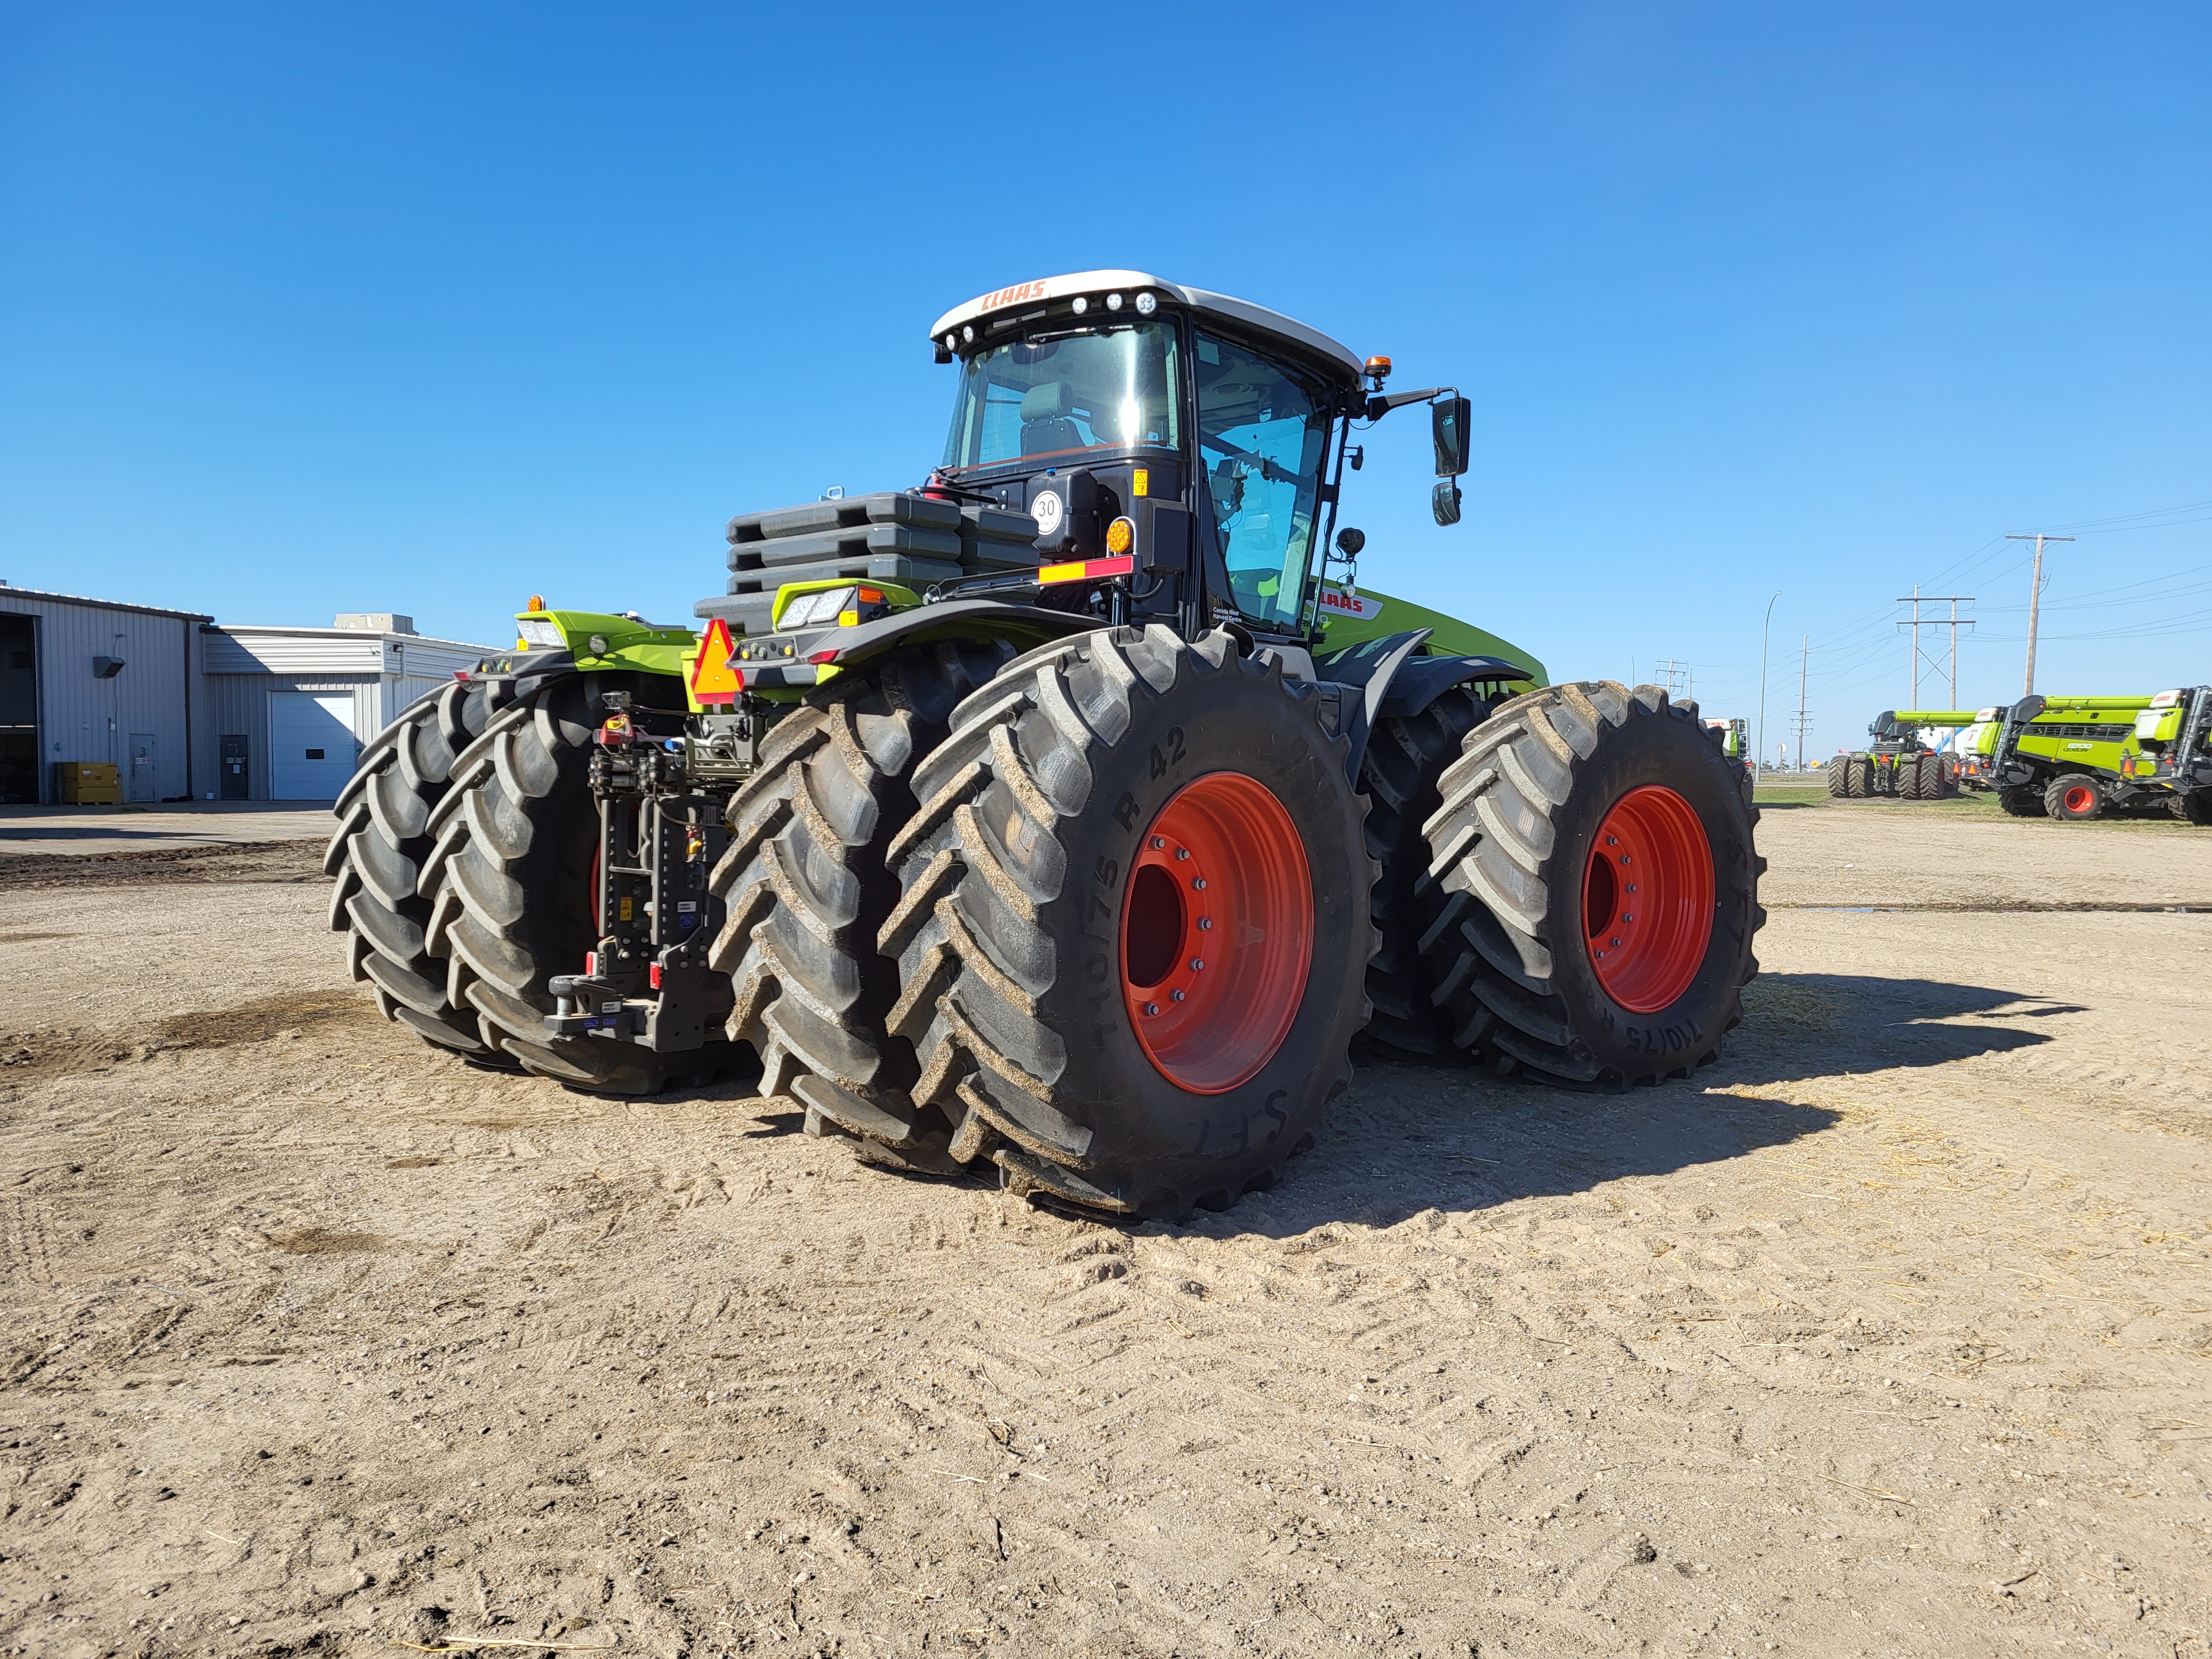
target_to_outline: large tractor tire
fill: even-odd
[[[1465,904],[1464,897],[1445,893],[1428,871],[1429,855],[1422,825],[1441,804],[1438,780],[1460,755],[1463,740],[1495,704],[1468,686],[1449,689],[1419,714],[1377,721],[1363,758],[1360,788],[1369,799],[1364,834],[1369,854],[1381,867],[1371,908],[1381,945],[1366,973],[1366,991],[1372,1009],[1364,1040],[1379,1055],[1441,1064],[1459,1062],[1463,1052],[1455,1044],[1449,1010],[1437,1002],[1433,964],[1424,951],[1424,939],[1443,923],[1446,908]]]
[[[2044,790],[2044,803],[2048,816],[2062,822],[2087,822],[2106,815],[2110,805],[2104,791],[2094,778],[2082,774],[2062,775],[2051,780]]]
[[[1698,721],[1658,688],[1604,683],[1569,684],[1527,694],[1502,705],[1468,738],[1462,757],[1443,779],[1443,805],[1425,827],[1443,886],[1474,899],[1460,927],[1435,942],[1445,958],[1439,981],[1455,1012],[1459,1042],[1499,1070],[1584,1089],[1617,1089],[1685,1075],[1717,1056],[1724,1033],[1741,1022],[1741,989],[1757,972],[1753,939],[1765,918],[1756,895],[1764,865],[1753,847],[1757,811],[1746,808],[1729,762]]]
[[[946,642],[923,646],[837,678],[777,723],[763,743],[760,768],[732,799],[726,817],[732,836],[712,877],[711,889],[725,903],[725,921],[710,952],[711,965],[730,975],[734,994],[727,1035],[753,1046],[763,1066],[761,1091],[812,1105],[826,1085],[865,1098],[902,1102],[916,1073],[910,1045],[887,1034],[884,1021],[897,994],[896,964],[878,952],[877,935],[899,899],[899,884],[884,863],[885,847],[915,810],[912,771],[948,734],[954,707],[989,679],[1012,653],[1003,643]]]
[[[903,893],[879,940],[899,963],[900,994],[888,1024],[913,1043],[921,1069],[905,1108],[825,1090],[808,1127],[853,1133],[871,1160],[931,1170],[994,1161],[1011,1189],[1106,1212],[1177,1218],[1272,1185],[1351,1075],[1347,1045],[1368,1017],[1363,978],[1376,945],[1370,897],[1378,873],[1364,842],[1364,803],[1345,773],[1348,749],[1334,700],[1284,675],[1279,658],[1243,655],[1224,631],[1188,643],[1158,626],[1090,633],[1024,654],[955,712],[952,735],[915,774],[921,808],[890,848]]]
[[[1954,798],[1958,793],[1955,772],[1951,763],[1943,755],[1932,753],[1922,756],[1920,762],[1920,798],[1928,800],[1939,800]]]
[[[2042,817],[2049,814],[2043,790],[2036,786],[2031,785],[2001,787],[1997,792],[1999,806],[2008,815],[2017,817]]]
[[[365,748],[357,769],[334,805],[339,824],[328,847],[324,868],[335,880],[330,907],[331,927],[348,935],[348,963],[355,980],[370,983],[380,1011],[434,1046],[456,1052],[472,1062],[512,1069],[514,1064],[485,1039],[474,1008],[449,999],[446,966],[434,959],[425,944],[432,906],[421,890],[421,874],[434,849],[431,816],[449,793],[457,759],[477,738],[494,713],[496,690],[489,684],[455,683],[414,702]]]
[[[1862,799],[1869,797],[1874,793],[1875,775],[1875,763],[1871,757],[1855,754],[1844,761],[1846,782],[1845,793],[1849,798]]]
[[[473,1010],[484,1041],[525,1069],[585,1091],[647,1094],[681,1080],[705,1080],[737,1062],[738,1052],[720,1042],[689,1052],[659,1054],[637,1044],[599,1037],[551,1038],[542,1022],[556,1007],[546,984],[552,975],[580,973],[598,937],[593,868],[599,844],[599,810],[589,787],[588,764],[596,725],[580,678],[542,688],[495,714],[453,767],[453,787],[428,817],[434,845],[422,872],[421,890],[430,904],[425,948],[445,963],[447,1000],[454,1008]],[[623,690],[640,690],[609,676],[598,678]]]
[[[1926,757],[1917,755],[1899,757],[1894,765],[1895,792],[1899,799],[1916,800],[1923,799],[1923,763]]]
[[[2196,826],[2212,826],[2212,787],[2174,792],[2168,803],[2168,809],[2175,818]]]
[[[1843,799],[1849,796],[1852,763],[1846,757],[1839,757],[1831,760],[1826,768],[1826,785],[1828,793],[1832,799]]]

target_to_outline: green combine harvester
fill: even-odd
[[[2028,696],[2011,707],[1982,709],[1969,735],[1975,755],[1974,775],[2011,815],[2085,822],[2116,811],[2162,810],[2192,824],[2212,824],[2212,686],[2170,690],[2149,696]]]
[[[1883,711],[1869,726],[1873,742],[1867,750],[1835,756],[1827,764],[1827,787],[1832,797],[1936,800],[1956,796],[1960,784],[1960,767],[1954,750],[1949,754],[1929,748],[1920,734],[1926,728],[1972,729],[1978,717],[1974,712],[1950,710]]]
[[[1471,406],[1452,387],[1387,391],[1391,366],[1261,306],[1122,270],[1020,283],[957,307],[931,329],[933,355],[957,377],[945,455],[920,487],[738,515],[728,524],[726,591],[698,603],[702,630],[530,605],[514,649],[412,707],[372,744],[336,807],[331,921],[384,1012],[470,1064],[533,1073],[583,1090],[637,1094],[757,1063],[762,1092],[796,1102],[807,1128],[883,1168],[938,1175],[994,1170],[1009,1189],[1107,1214],[1181,1217],[1273,1183],[1351,1077],[1351,1047],[1607,1090],[1689,1076],[1738,1023],[1760,910],[1753,811],[1723,738],[1661,688],[1548,681],[1534,657],[1481,629],[1358,585],[1361,532],[1334,522],[1365,433],[1396,408],[1429,407],[1437,523],[1459,520]]]

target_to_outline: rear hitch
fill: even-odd
[[[628,1041],[660,1053],[697,1049],[716,1037],[733,1001],[727,979],[708,967],[708,954],[723,917],[708,884],[729,837],[724,822],[729,794],[747,773],[755,723],[744,713],[687,716],[634,707],[628,694],[612,691],[602,699],[608,711],[591,759],[590,781],[601,817],[593,887],[598,940],[582,974],[554,976],[548,983],[556,1010],[544,1021],[549,1035]]]

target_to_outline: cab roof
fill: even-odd
[[[1198,313],[1212,314],[1243,326],[1279,336],[1346,370],[1356,379],[1364,371],[1364,361],[1339,342],[1280,313],[1231,296],[1169,282],[1148,273],[1123,270],[1097,270],[1033,280],[988,293],[953,308],[938,319],[930,330],[934,343],[988,314],[1011,307],[1086,295],[1121,293],[1129,301],[1146,289]]]

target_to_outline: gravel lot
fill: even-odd
[[[1806,803],[1768,811],[1765,969],[1729,1057],[1690,1083],[1599,1099],[1419,1067],[1370,1066],[1282,1187],[1188,1227],[1115,1228],[1040,1212],[981,1184],[903,1181],[857,1166],[742,1086],[616,1103],[458,1066],[383,1023],[346,978],[311,847],[283,844],[80,862],[0,853],[0,943],[17,945],[0,1068],[7,1295],[0,1310],[0,1650],[33,1655],[577,1651],[783,1654],[1983,1655],[2059,1647],[2187,1659],[2212,1636],[2212,832],[2165,824],[2013,823],[1981,806]]]

